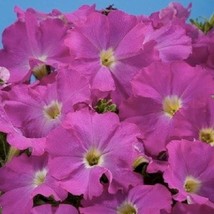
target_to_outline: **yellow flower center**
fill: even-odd
[[[176,95],[173,95],[165,97],[162,104],[164,113],[169,117],[172,118],[178,110],[182,107],[182,103],[181,99],[177,96]]]
[[[143,156],[140,156],[136,159],[135,159],[132,165],[134,169],[135,169],[142,164],[150,162]]]
[[[103,160],[101,152],[98,149],[94,148],[90,148],[92,149],[88,150],[84,157],[84,162],[86,167],[89,168],[93,167],[93,166],[102,164]]]
[[[42,169],[42,170],[36,172],[34,177],[33,182],[34,187],[36,187],[44,183],[46,178],[47,172],[47,170],[46,169]]]
[[[124,202],[121,206],[117,208],[117,214],[137,214],[137,210],[135,206],[131,203],[128,202]]]
[[[184,188],[186,192],[191,193],[197,193],[199,190],[201,186],[201,182],[197,179],[191,176],[187,176],[184,183]]]
[[[114,52],[112,48],[110,48],[106,50],[102,50],[100,54],[100,62],[102,66],[103,64],[103,66],[112,68],[115,64],[116,60],[114,54]]]
[[[62,104],[57,101],[53,101],[48,105],[44,106],[43,111],[44,114],[47,119],[52,120],[57,119],[61,114]]]
[[[32,70],[33,75],[37,78],[36,79],[40,80],[41,79],[45,76],[46,76],[51,73],[51,67],[49,65],[41,64],[39,65],[34,67]]]
[[[214,129],[212,128],[202,128],[199,132],[199,139],[204,142],[210,144],[212,146],[214,146]]]

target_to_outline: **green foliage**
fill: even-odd
[[[206,33],[207,33],[212,29],[214,28],[214,15],[213,15],[209,18],[211,19],[205,19],[202,21],[200,21],[197,17],[194,21],[194,19],[190,19],[190,22],[203,32]]]
[[[6,140],[6,134],[0,132],[0,167],[1,167],[5,164],[7,159],[7,155],[9,151],[9,145]]]
[[[116,105],[112,103],[112,100],[102,99],[100,99],[95,107],[96,112],[101,113],[109,112],[113,112],[117,113],[118,112],[117,107]]]

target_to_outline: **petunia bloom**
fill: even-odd
[[[78,72],[69,69],[67,70],[60,70],[54,82],[49,83],[49,79],[41,84],[31,85],[33,86],[25,85],[18,85],[13,87],[11,91],[5,92],[3,105],[6,117],[11,125],[15,127],[6,133],[8,133],[8,142],[17,148],[24,149],[30,147],[34,150],[38,150],[38,146],[37,143],[31,143],[33,139],[39,141],[46,137],[49,132],[55,128],[62,122],[66,115],[66,114],[75,110],[75,105],[81,102],[88,102],[90,95],[88,81],[83,77],[78,74]],[[20,133],[19,133],[13,129],[18,129]],[[4,131],[4,127],[2,127],[2,131]]]
[[[53,196],[55,200],[64,200],[68,194],[64,190],[59,187],[57,181],[53,178],[51,176],[47,165],[48,159],[47,155],[42,156],[38,157],[28,157],[24,154],[19,157],[15,157],[12,161],[0,169],[0,191],[5,192],[0,198],[0,205],[2,208],[4,213],[12,214],[17,211],[17,207],[20,214],[25,214],[29,213],[33,205],[33,197],[40,194],[46,197]]]
[[[58,19],[47,19],[42,21],[38,23],[36,18],[36,14],[34,14],[29,11],[27,11],[25,15],[25,22],[19,20],[5,30],[2,37],[3,41],[3,48],[0,52],[0,66],[3,66],[10,70],[10,77],[9,82],[13,83],[29,81],[32,74],[38,79],[40,79],[47,74],[53,70],[60,67],[65,63],[68,63],[70,58],[69,52],[67,48],[63,43],[65,35],[66,35],[67,29],[62,20]]]
[[[62,187],[69,192],[75,195],[79,195],[84,194],[84,197],[91,199],[92,197],[101,195],[105,183],[106,184],[110,193],[115,193],[119,190],[125,190],[130,186],[134,186],[143,182],[143,181],[137,173],[133,172],[132,165],[136,155],[135,146],[139,143],[137,137],[141,137],[138,129],[134,124],[124,123],[120,123],[116,114],[112,113],[98,114],[84,110],[72,113],[71,112],[68,116],[62,127],[56,129],[47,137],[47,152],[51,155],[50,166],[52,175],[60,181]]]
[[[194,104],[190,106],[187,110],[188,114],[187,122],[188,122],[185,127],[186,131],[186,132],[183,133],[182,138],[188,139],[190,140],[194,140],[196,139],[208,144],[211,146],[214,146],[214,101],[212,97],[209,97],[206,103],[199,108],[200,109],[196,108]]]
[[[145,148],[151,155],[156,155],[160,152],[165,150],[165,145],[174,137],[178,138],[180,136],[185,132],[185,124],[187,123],[188,115],[187,109],[190,105],[195,104],[195,109],[198,109],[205,104],[208,97],[210,97],[214,90],[213,87],[213,80],[209,72],[199,67],[192,67],[183,62],[175,62],[168,64],[158,62],[151,65],[144,69],[136,75],[132,82],[134,96],[132,96],[120,106],[120,114],[121,118],[136,123],[142,129],[145,134]]]
[[[144,23],[139,23],[136,17],[124,13],[120,11],[111,11],[108,16],[96,12],[90,14],[85,22],[76,26],[70,31],[64,43],[69,47],[71,54],[75,56],[74,65],[76,68],[89,77],[92,88],[102,91],[112,91],[116,90],[125,97],[130,93],[130,81],[137,71],[150,63],[153,58],[153,44],[148,43],[142,47],[144,36]]]
[[[167,147],[169,157],[168,162],[169,164],[167,168],[164,173],[164,179],[168,184],[170,188],[179,190],[178,193],[173,197],[179,201],[184,201],[186,200],[190,203],[194,203],[205,204],[209,201],[214,202],[214,197],[213,193],[214,189],[214,175],[213,171],[214,157],[214,148],[210,147],[210,146],[199,141],[192,141],[183,140],[179,141],[173,141],[168,144]]]

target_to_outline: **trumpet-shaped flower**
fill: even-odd
[[[79,195],[84,194],[84,197],[90,199],[94,196],[100,196],[103,190],[103,182],[108,184],[108,191],[111,193],[115,193],[119,190],[126,190],[130,185],[133,186],[143,182],[137,174],[132,171],[132,164],[135,158],[136,154],[135,148],[138,143],[137,137],[140,137],[139,131],[135,125],[126,123],[120,123],[117,115],[110,113],[106,113],[101,115],[96,113],[91,113],[87,111],[79,111],[68,115],[67,120],[63,124],[64,128],[60,127],[53,131],[49,136],[47,140],[47,150],[51,156],[50,166],[52,175],[60,181],[62,187],[74,195]]]
[[[198,141],[192,141],[183,140],[181,141],[173,141],[167,145],[169,157],[168,161],[169,165],[164,174],[164,179],[168,184],[170,188],[177,189],[178,193],[174,196],[176,200],[181,201],[187,200],[190,203],[197,203],[201,204],[206,202],[208,198],[212,202],[214,202],[213,188],[214,182],[213,163],[214,165],[214,149],[208,145]]]
[[[67,194],[64,190],[59,187],[57,181],[50,175],[48,166],[47,165],[48,160],[47,155],[42,156],[38,157],[27,157],[26,155],[22,155],[22,156],[14,158],[11,162],[7,164],[2,168],[0,168],[0,191],[5,192],[0,198],[0,205],[2,208],[4,213],[12,214],[19,210],[19,213],[29,213],[33,205],[33,197],[40,194],[46,197],[53,196],[55,200],[64,200]]]
[[[3,48],[0,52],[0,66],[3,66],[10,70],[10,77],[9,82],[15,83],[18,82],[25,82],[29,80],[32,74],[38,79],[40,79],[44,76],[48,75],[49,72],[51,72],[52,68],[56,68],[60,67],[64,62],[68,63],[70,58],[69,52],[63,41],[67,31],[63,21],[59,19],[47,19],[42,21],[38,23],[37,19],[36,14],[27,11],[25,15],[25,21],[18,21],[14,24],[8,27],[4,32],[2,37],[3,39]]]
[[[108,16],[95,12],[90,14],[85,22],[76,26],[69,33],[64,43],[70,48],[71,55],[75,55],[75,62],[77,69],[89,77],[93,89],[97,89],[101,91],[109,91],[116,90],[124,96],[131,93],[130,81],[137,71],[150,63],[153,56],[153,44],[146,44],[142,49],[142,45],[144,38],[144,31],[145,31],[143,23],[138,23],[137,18],[124,13],[120,11],[111,11]]]
[[[64,119],[67,113],[74,111],[74,106],[80,102],[88,102],[90,95],[88,81],[83,77],[78,74],[78,72],[70,70],[60,70],[55,81],[51,83],[45,82],[39,85],[37,84],[31,87],[27,85],[22,85],[14,86],[12,90],[4,94],[4,106],[5,116],[4,120],[9,120],[11,130],[7,130],[8,136],[8,142],[12,145],[19,149],[25,149],[29,147],[38,150],[38,145],[31,140],[33,140],[45,138],[49,132],[58,126]],[[2,131],[4,131],[4,127],[2,127]]]
[[[155,63],[141,71],[134,79],[132,82],[134,96],[130,97],[120,108],[120,112],[121,118],[126,119],[137,124],[145,133],[145,149],[151,154],[156,155],[165,149],[165,145],[174,137],[178,138],[187,132],[186,127],[188,116],[188,107],[194,105],[195,110],[205,104],[208,97],[210,97],[213,91],[213,80],[210,74],[199,67],[197,68],[191,67],[187,64],[182,62],[175,62],[170,64]]]

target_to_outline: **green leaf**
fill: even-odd
[[[194,19],[190,19],[190,22],[203,32],[206,33],[208,33],[213,27],[214,29],[214,15],[212,15],[209,20],[205,18],[203,18],[203,21],[199,21],[199,20],[197,17],[194,21]]]
[[[108,99],[100,99],[97,103],[95,107],[96,112],[101,113],[109,112],[113,112],[117,113],[118,112],[116,104],[113,104],[111,99],[107,100]]]
[[[210,18],[209,23],[212,25],[210,26],[214,26],[214,13]]]
[[[5,133],[1,133],[0,131],[0,167],[1,167],[6,163],[8,151],[9,151],[9,147],[10,147],[8,143],[7,144],[6,135]]]

